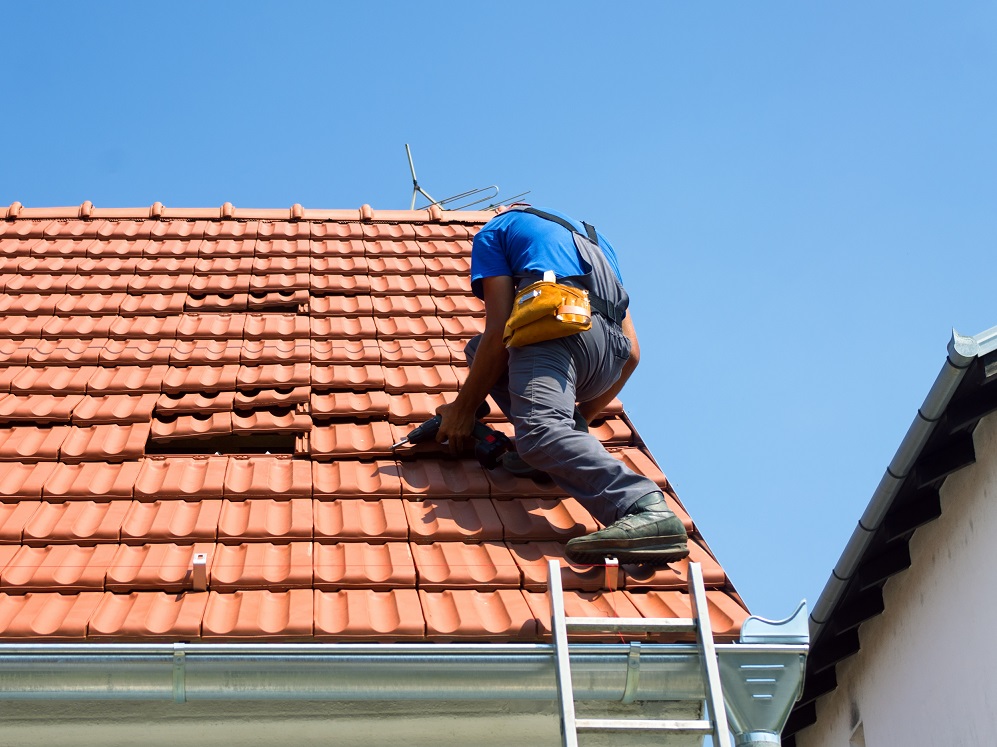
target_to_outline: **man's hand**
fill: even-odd
[[[436,438],[437,442],[449,441],[450,452],[454,454],[461,452],[467,446],[474,427],[476,407],[469,410],[459,402],[455,402],[439,406],[435,413],[441,416],[441,423]]]

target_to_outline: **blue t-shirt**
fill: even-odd
[[[580,275],[584,272],[572,234],[564,227],[552,221],[518,210],[511,210],[497,216],[484,225],[473,240],[471,260],[471,287],[475,296],[483,298],[482,280],[487,277],[504,276],[521,277],[528,274],[542,275],[547,270],[553,271],[558,278]],[[622,281],[614,248],[602,235],[598,234],[599,245],[620,282]],[[536,208],[567,220],[584,236],[585,230],[581,223],[557,211],[546,208]]]

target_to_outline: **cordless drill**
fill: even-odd
[[[513,448],[511,440],[504,434],[487,426],[479,420],[476,420],[471,436],[475,441],[474,454],[481,465],[487,469],[494,469],[498,466],[501,455]],[[419,444],[435,439],[441,423],[441,416],[436,415],[418,426],[400,441],[392,446],[392,450],[406,444]]]

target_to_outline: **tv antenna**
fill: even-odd
[[[423,209],[436,205],[445,210],[462,210],[493,199],[499,194],[499,187],[495,185],[469,190],[437,201],[425,190],[419,185],[409,144],[405,143],[405,147],[411,172],[413,188],[410,209],[415,211],[415,206],[418,195],[425,197],[430,202]],[[463,200],[471,200],[455,207],[446,207],[451,203]],[[510,202],[529,193],[528,191],[512,197]],[[484,209],[491,209],[501,203],[495,202]]]

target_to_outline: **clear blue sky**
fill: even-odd
[[[436,198],[495,183],[506,197],[530,189],[532,202],[561,209],[596,224],[619,249],[644,358],[623,399],[639,429],[751,608],[764,616],[783,616],[804,596],[813,602],[941,365],[951,327],[972,335],[997,324],[994,285],[997,251],[997,8],[994,2],[595,3],[569,2],[8,3],[3,8],[0,204],[128,206],[216,206],[228,200],[240,207],[408,208],[411,191],[403,144],[412,144],[420,181]]]

